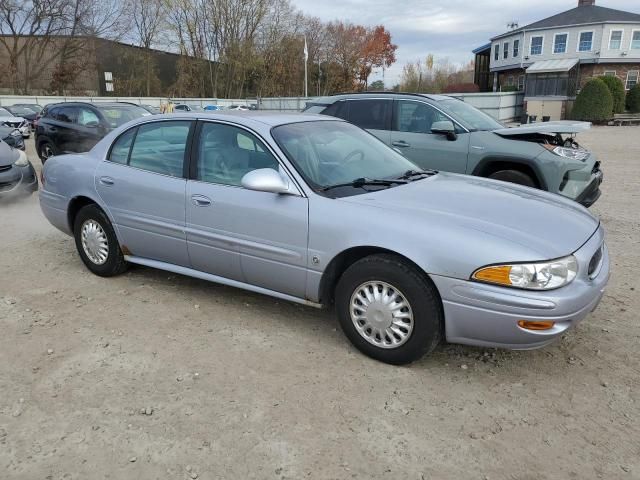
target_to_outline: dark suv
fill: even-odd
[[[111,103],[89,103],[73,102],[47,105],[43,110],[38,122],[35,134],[35,145],[38,154],[43,163],[51,156],[66,153],[77,153],[89,151],[94,145],[112,130],[129,121],[144,116],[152,115],[142,107],[132,104],[115,102]]]

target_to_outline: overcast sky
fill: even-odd
[[[385,74],[386,87],[390,87],[397,83],[403,66],[406,62],[424,58],[429,53],[433,53],[436,59],[446,58],[455,63],[465,63],[473,58],[471,50],[488,42],[490,37],[506,31],[508,22],[517,21],[520,27],[577,6],[578,0],[501,0],[439,0],[291,0],[305,14],[319,17],[326,21],[338,19],[367,26],[382,24],[391,32],[393,42],[398,46],[396,63]],[[596,0],[596,5],[640,13],[640,2],[636,0]],[[382,77],[377,73],[374,80]]]

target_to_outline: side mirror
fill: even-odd
[[[241,183],[243,187],[250,190],[274,193],[283,194],[290,193],[289,185],[289,181],[285,178],[276,170],[268,168],[254,170],[244,175],[241,180]]]
[[[442,134],[446,136],[448,140],[452,141],[457,139],[457,135],[455,132],[455,128],[453,124],[450,120],[441,121],[433,122],[431,128],[431,132],[435,134]]]

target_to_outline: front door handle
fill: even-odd
[[[114,185],[114,181],[113,178],[104,176],[102,177],[100,177],[99,182],[103,185],[108,186],[112,186]]]
[[[410,147],[410,144],[405,141],[394,141],[396,142],[392,142],[392,144],[393,146],[403,148]]]
[[[205,207],[211,205],[212,202],[211,199],[203,195],[192,195],[191,198],[192,203],[196,206],[201,207]]]

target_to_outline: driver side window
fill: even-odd
[[[82,126],[93,125],[99,125],[100,121],[97,115],[92,111],[88,109],[84,108],[79,108],[78,115],[78,124]]]
[[[449,120],[448,118],[432,106],[422,102],[406,101],[401,100],[397,102],[397,113],[395,117],[395,121],[394,130],[402,132],[417,133],[431,133],[431,127],[433,123],[438,121]]]
[[[202,126],[198,143],[195,179],[205,182],[233,186],[241,186],[242,177],[251,171],[263,168],[279,169],[279,163],[258,138],[245,130],[230,125],[206,122]]]

